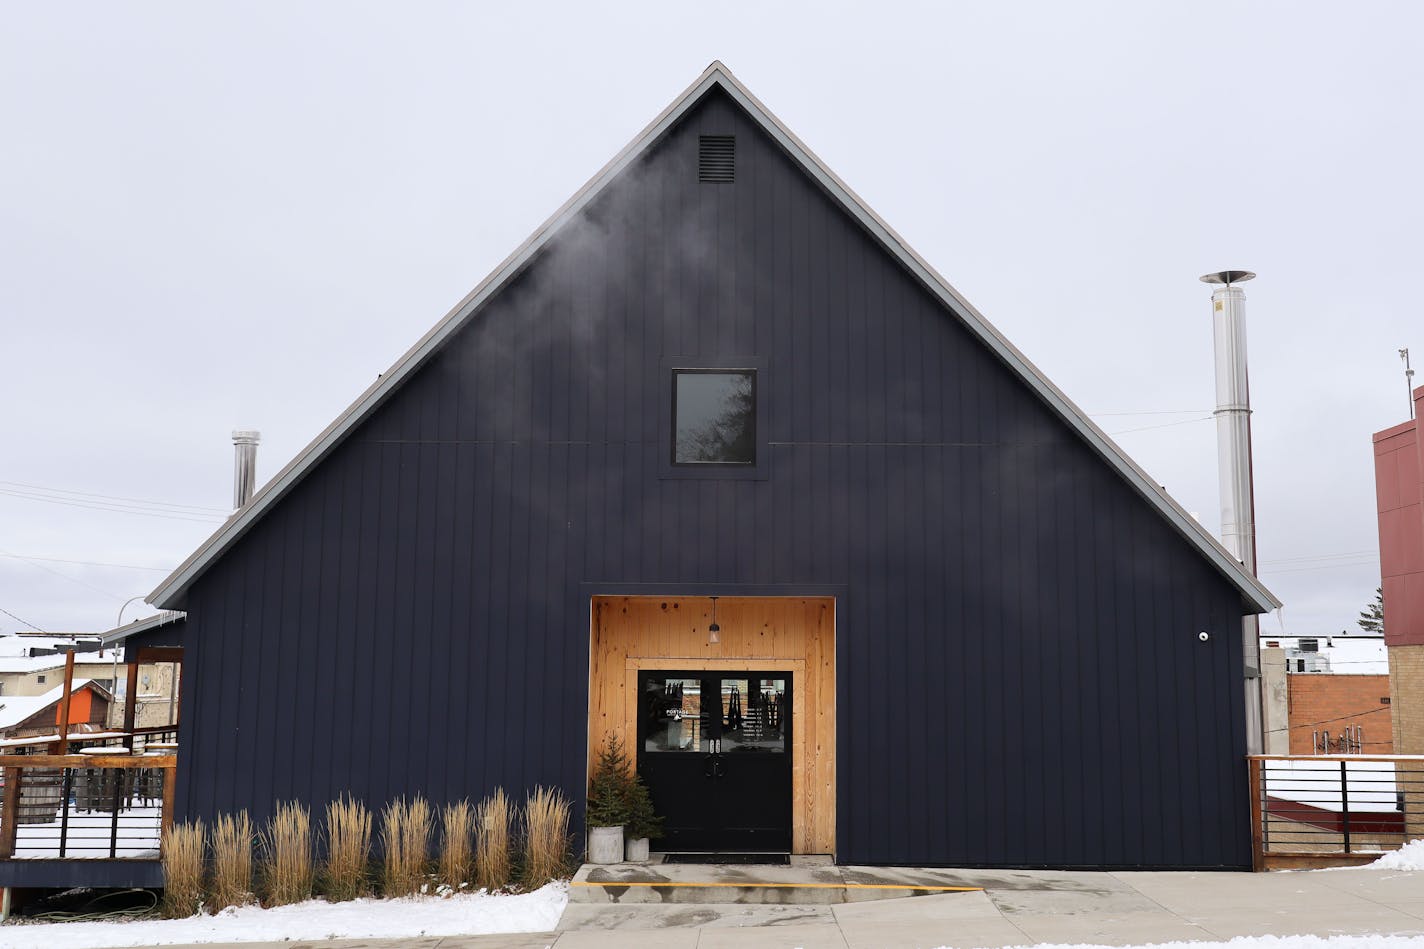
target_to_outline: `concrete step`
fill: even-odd
[[[822,905],[976,891],[982,889],[948,871],[905,868],[844,867],[819,862],[777,866],[704,864],[645,864],[583,865],[572,880],[570,903],[609,904],[745,904]]]

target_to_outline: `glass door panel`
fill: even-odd
[[[638,766],[649,786],[656,811],[664,818],[665,837],[658,845],[667,850],[785,851],[790,849],[791,754],[791,677],[789,673],[737,673],[644,671],[639,674]]]

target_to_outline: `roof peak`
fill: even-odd
[[[916,252],[738,80],[721,60],[713,60],[706,69],[594,176],[361,395],[149,595],[147,602],[168,609],[182,609],[188,587],[226,550],[289,491],[456,332],[610,182],[673,127],[714,84],[720,85],[759,126],[949,310],[1112,467],[1225,577],[1257,611],[1265,612],[1281,605],[1267,588],[1123,451],[947,281]]]

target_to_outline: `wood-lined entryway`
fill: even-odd
[[[720,597],[716,604],[721,643],[708,643],[712,601],[706,597],[593,597],[589,715],[589,763],[610,734],[620,735],[632,756],[636,748],[638,704],[637,678],[639,670],[665,669],[727,671],[778,668],[791,671],[797,684],[792,696],[792,853],[833,853],[835,849],[836,808],[835,797],[835,609],[833,597]]]

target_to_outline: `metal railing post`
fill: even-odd
[[[74,769],[65,767],[62,771],[61,786],[61,819],[59,849],[59,855],[62,859],[66,854],[70,814],[70,800],[73,789],[73,775]]]
[[[1349,807],[1347,762],[1341,760],[1340,764],[1342,813],[1342,828],[1344,852],[1348,854],[1351,850],[1351,825]]]

